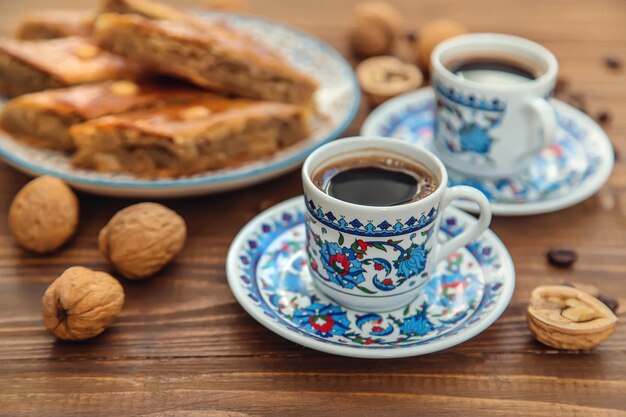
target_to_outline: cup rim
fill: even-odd
[[[434,205],[446,188],[448,183],[448,173],[442,161],[434,154],[423,147],[395,138],[379,136],[352,136],[332,141],[319,147],[305,159],[301,172],[305,187],[310,189],[318,199],[328,199],[333,203],[347,208],[364,211],[387,212],[404,210],[426,204]],[[434,192],[421,199],[403,204],[391,206],[375,206],[363,205],[344,201],[325,193],[314,184],[311,177],[315,171],[320,166],[324,159],[314,167],[311,166],[315,158],[344,146],[351,146],[351,151],[372,148],[379,146],[389,149],[390,154],[396,153],[421,165],[425,165],[425,163],[411,155],[404,155],[399,153],[394,145],[398,145],[405,148],[410,148],[429,159],[437,168],[441,174],[437,188]],[[430,168],[426,167],[432,174],[437,175]],[[308,195],[308,190],[304,192]]]
[[[431,55],[431,74],[439,73],[451,80],[475,88],[485,90],[491,90],[496,89],[500,91],[524,91],[534,87],[547,84],[555,80],[558,70],[558,61],[552,52],[545,47],[536,42],[522,37],[505,34],[484,32],[486,33],[473,33],[461,35],[445,40],[436,46]],[[498,44],[500,45],[513,44],[526,50],[539,57],[547,64],[547,68],[544,74],[535,79],[524,83],[507,85],[505,84],[495,86],[461,78],[446,68],[441,60],[441,56],[450,49],[456,47],[466,45],[474,45],[476,44]]]

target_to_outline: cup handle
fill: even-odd
[[[480,213],[477,222],[464,231],[459,235],[442,244],[439,248],[435,259],[437,264],[448,257],[455,251],[471,242],[480,236],[488,227],[491,221],[492,215],[491,207],[487,198],[481,191],[469,186],[460,185],[452,187],[447,190],[442,203],[441,213],[455,200],[461,198],[471,200],[478,204]]]
[[[538,142],[536,147],[529,152],[535,153],[546,147],[552,145],[556,140],[557,124],[556,113],[552,105],[547,101],[549,100],[540,97],[536,97],[529,100],[528,103],[530,109],[538,119],[541,125],[543,133],[543,139]]]

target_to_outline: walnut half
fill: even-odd
[[[532,293],[530,302],[527,312],[527,319],[528,327],[538,341],[546,345],[559,349],[575,350],[592,348],[607,339],[615,330],[618,319],[608,307],[596,298],[581,290],[566,286],[538,286]]]
[[[420,70],[416,66],[402,62],[400,59],[392,56],[377,56],[366,60],[362,62],[357,66],[356,73],[362,90],[368,97],[371,104],[376,105],[380,104],[386,100],[401,94],[417,89],[423,83],[423,76]]]

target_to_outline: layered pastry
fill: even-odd
[[[69,130],[78,149],[72,161],[76,166],[100,171],[133,173],[142,177],[171,177],[191,174],[238,164],[242,162],[273,154],[280,149],[309,137],[309,109],[296,105],[212,96],[184,104],[172,104],[148,111],[140,111],[104,117],[73,126]]]
[[[244,97],[299,104],[311,104],[317,84],[309,77],[290,67],[280,56],[251,38],[223,24],[218,23],[199,26],[180,21],[150,19],[138,15],[109,13],[99,16],[94,26],[94,35],[101,46],[114,52],[132,59],[160,72],[180,77],[200,86],[221,92],[230,93]]]
[[[13,136],[28,143],[47,148],[64,151],[72,151],[74,146],[69,133],[70,126],[103,116],[141,109],[154,108],[165,104],[191,101],[207,94],[204,90],[162,82],[137,84],[131,81],[107,81],[97,83],[27,94],[11,100],[5,105],[0,114],[0,127]]]
[[[170,6],[149,0],[104,0],[100,13],[136,14],[151,19],[173,20],[191,22],[189,21],[199,22],[190,15]]]
[[[74,36],[81,36],[85,37],[90,36],[94,17],[92,13],[70,10],[48,10],[28,14],[17,29],[16,34],[16,38],[28,40],[43,39],[50,39]]]
[[[38,91],[112,79],[126,79],[138,77],[142,72],[141,66],[122,57],[101,49],[88,39],[79,37],[68,37],[59,39],[30,41],[24,40],[0,39],[0,94],[13,97],[19,95]]]

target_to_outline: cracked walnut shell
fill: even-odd
[[[378,56],[363,61],[357,67],[356,72],[361,88],[370,100],[371,104],[376,105],[380,104],[386,100],[401,94],[417,89],[423,83],[423,76],[419,69],[414,65],[405,63],[393,56]]]
[[[77,198],[73,191],[62,180],[49,176],[42,176],[31,181],[18,192],[10,206],[8,220],[10,231],[19,245],[35,253],[48,253],[57,249],[67,242],[74,233],[77,227],[79,218],[79,206]]]
[[[607,339],[615,330],[618,319],[608,307],[598,299],[587,293],[578,289],[566,286],[555,285],[537,287],[532,293],[530,302],[527,312],[527,319],[528,327],[538,341],[546,345],[559,349],[590,349]]]
[[[42,299],[42,312],[44,325],[48,331],[60,339],[78,341],[94,337],[103,332],[120,311],[124,302],[124,291],[118,281],[107,273],[94,271],[83,267],[70,267],[48,287]]]
[[[175,212],[160,204],[154,203],[140,203],[126,208],[117,213],[101,231],[99,235],[99,247],[102,254],[121,274],[130,279],[140,279],[148,277],[159,271],[167,264],[182,250],[186,237],[186,226],[184,220]]]

